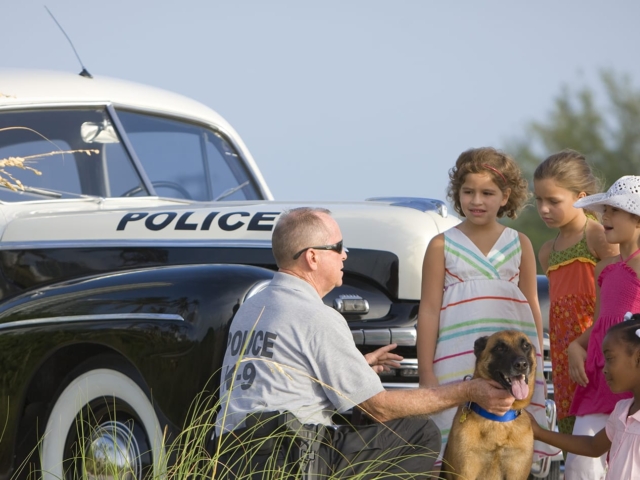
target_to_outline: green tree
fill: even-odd
[[[633,85],[630,78],[607,70],[600,73],[599,78],[602,88],[602,101],[598,102],[595,90],[587,86],[572,88],[565,85],[553,100],[552,107],[546,118],[542,121],[534,120],[528,123],[522,136],[508,140],[505,149],[517,160],[532,186],[532,176],[536,167],[550,154],[566,148],[572,148],[583,153],[594,170],[602,179],[604,187],[608,188],[619,177],[630,174],[640,175],[640,90]],[[531,240],[536,252],[555,232],[548,229],[539,217],[533,202],[510,225],[526,234]]]

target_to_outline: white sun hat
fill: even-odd
[[[579,208],[583,208],[597,212],[602,213],[605,205],[620,209],[638,216],[640,216],[640,176],[627,175],[620,178],[610,187],[606,193],[601,193],[587,196],[580,199],[574,203],[574,207]]]

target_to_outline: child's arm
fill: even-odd
[[[522,233],[519,233],[522,252],[518,285],[528,302],[532,312],[535,323],[539,341],[539,353],[542,355],[544,351],[543,340],[543,331],[542,318],[539,305],[537,291],[536,261],[534,251],[531,243],[528,237]]]
[[[619,244],[611,244],[607,242],[604,233],[604,228],[600,223],[595,220],[591,220],[588,222],[586,234],[587,246],[591,252],[599,260],[605,259],[619,255]]]
[[[525,410],[529,416],[535,440],[538,440],[566,451],[579,455],[593,457],[598,457],[602,455],[610,449],[611,443],[604,428],[593,436],[564,434],[544,429],[539,426],[534,418],[529,412]]]
[[[609,261],[601,261],[596,264],[595,271],[595,289],[596,295],[592,325],[586,329],[583,333],[572,342],[569,347],[574,344],[580,347],[585,350],[585,356],[589,340],[592,329],[599,316],[600,304],[600,287],[597,280],[604,266],[608,265]]]
[[[547,275],[546,274],[548,269],[548,264],[550,253],[552,249],[553,245],[553,240],[549,240],[542,245],[538,253],[538,260],[540,264],[543,274]]]
[[[572,381],[583,387],[588,384],[588,378],[586,374],[585,365],[587,354],[587,347],[593,325],[585,330],[582,335],[568,345],[567,353],[569,368],[569,375]]]
[[[440,311],[442,307],[445,272],[444,235],[440,233],[430,241],[423,260],[421,298],[418,317],[417,332],[417,349],[419,381],[421,387],[432,387],[437,386],[438,382],[433,371],[433,363],[439,330]]]
[[[569,344],[567,351],[570,378],[579,385],[585,387],[588,383],[588,379],[585,369],[585,365],[587,354],[587,349],[590,336],[593,326],[599,317],[600,303],[600,288],[597,280],[604,267],[616,259],[606,259],[597,263],[595,269],[595,283],[596,299],[592,326],[588,328],[577,338]]]

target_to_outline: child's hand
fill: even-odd
[[[532,429],[533,431],[534,439],[538,440],[538,432],[544,429],[538,425],[538,424],[536,420],[532,414],[526,410],[523,410],[529,417],[531,424]]]
[[[572,380],[579,385],[585,387],[588,383],[588,378],[585,371],[585,364],[587,353],[583,347],[574,341],[570,343],[567,351],[569,367],[569,374]]]

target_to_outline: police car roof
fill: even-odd
[[[184,117],[221,127],[226,130],[231,129],[228,123],[213,110],[203,104],[184,96],[158,88],[123,80],[100,76],[89,78],[67,72],[39,70],[0,68],[0,107],[55,105],[98,103],[112,103],[116,106],[124,106],[169,115]]]

